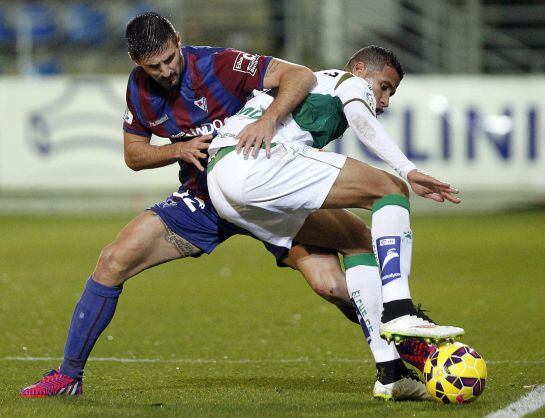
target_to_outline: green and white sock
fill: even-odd
[[[371,230],[374,250],[380,269],[382,284],[382,294],[384,303],[401,299],[411,299],[408,280],[410,274],[412,250],[412,234],[409,213],[410,208],[409,201],[406,197],[399,195],[387,195],[375,202],[372,208],[372,225]]]
[[[344,256],[344,262],[347,286],[349,295],[357,313],[359,321],[376,363],[388,362],[400,358],[394,344],[388,344],[385,340],[380,337],[379,330],[382,312],[382,287],[378,268],[374,254],[370,253]]]

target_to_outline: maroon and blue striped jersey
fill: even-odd
[[[262,89],[265,72],[271,57],[255,55],[228,48],[193,46],[183,46],[181,50],[184,62],[184,67],[180,75],[180,84],[175,88],[166,90],[157,83],[139,66],[135,67],[129,78],[126,95],[127,107],[124,118],[123,130],[129,133],[150,138],[152,134],[169,139],[173,142],[186,141],[195,137],[212,133],[221,126],[226,118],[233,115],[241,109],[249,96],[254,89]],[[206,184],[206,170],[203,174],[191,164],[180,162],[179,178],[183,189],[189,190],[202,199],[209,199]]]

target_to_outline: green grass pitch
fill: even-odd
[[[478,417],[504,407],[545,381],[545,344],[543,328],[545,288],[545,212],[537,211],[483,216],[414,218],[413,225],[415,240],[411,282],[414,301],[422,303],[433,319],[466,328],[466,341],[487,359],[489,376],[484,394],[474,404],[446,406],[429,402],[384,403],[371,399],[374,371],[370,353],[357,326],[346,321],[336,309],[312,293],[296,272],[277,268],[259,243],[243,237],[230,239],[211,256],[173,262],[148,270],[126,284],[114,319],[97,344],[86,369],[84,397],[28,400],[18,398],[19,389],[39,379],[41,372],[58,365],[73,308],[101,249],[131,217],[0,217],[0,416],[319,416]],[[134,359],[123,363],[114,359]],[[20,360],[34,356],[37,360]]]

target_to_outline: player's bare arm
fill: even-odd
[[[166,166],[181,160],[194,165],[202,172],[204,168],[199,160],[207,157],[205,151],[208,147],[213,136],[209,135],[196,137],[188,141],[165,145],[157,146],[150,143],[151,138],[124,132],[124,155],[125,161],[128,167],[136,171]]]
[[[278,92],[277,96],[270,106],[259,120],[245,127],[238,135],[237,151],[243,150],[244,155],[248,155],[253,146],[252,154],[255,158],[262,144],[265,143],[266,151],[267,155],[270,155],[270,144],[276,128],[279,122],[294,110],[303,100],[308,94],[316,81],[316,78],[312,71],[306,67],[277,59],[272,59],[267,68],[264,78],[264,88],[268,89],[273,88],[278,88]]]

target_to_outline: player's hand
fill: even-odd
[[[178,142],[177,157],[178,159],[191,164],[195,165],[200,171],[204,171],[204,168],[199,159],[207,158],[207,154],[203,151],[207,149],[212,138],[212,135],[206,135],[197,137],[185,142]]]
[[[448,184],[441,181],[431,176],[417,170],[413,170],[407,174],[407,179],[412,189],[417,195],[439,202],[443,202],[447,200],[453,203],[460,203],[461,199],[455,196],[459,191],[453,188]]]
[[[270,147],[276,128],[276,124],[274,120],[263,116],[262,118],[244,127],[238,135],[238,142],[236,146],[237,152],[238,154],[242,150],[245,158],[247,158],[250,153],[255,159],[264,142],[267,157],[270,157]]]

